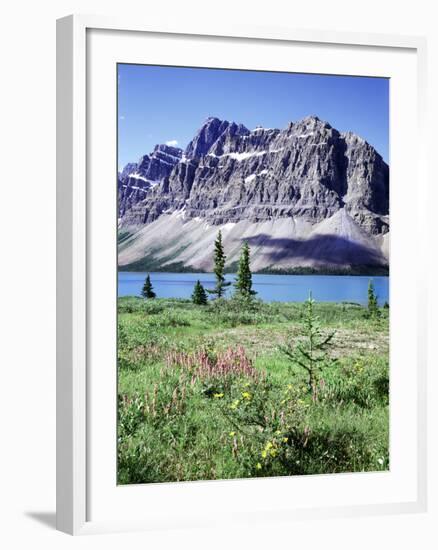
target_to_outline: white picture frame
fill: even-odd
[[[154,513],[130,516],[128,503],[150,501],[151,494],[145,486],[121,488],[115,496],[95,482],[97,453],[94,441],[96,415],[92,411],[98,397],[93,389],[100,374],[96,365],[93,327],[96,319],[94,270],[98,269],[94,255],[93,237],[97,215],[93,193],[94,168],[90,166],[90,155],[95,151],[91,134],[99,120],[90,124],[93,82],[104,82],[105,75],[91,74],[95,69],[94,52],[104,51],[109,65],[115,60],[110,55],[112,36],[129,36],[138,43],[143,38],[178,41],[182,45],[200,39],[212,53],[218,42],[231,51],[238,45],[265,48],[296,46],[304,48],[336,48],[338,52],[348,52],[349,48],[363,48],[375,60],[386,55],[393,55],[401,80],[410,65],[412,73],[407,75],[412,91],[410,108],[412,115],[410,120],[418,146],[410,162],[410,174],[416,181],[417,223],[413,239],[424,244],[425,227],[420,213],[425,199],[424,149],[425,91],[425,40],[417,37],[343,33],[272,28],[231,27],[226,29],[169,26],[153,27],[139,21],[75,15],[58,20],[57,27],[57,455],[57,529],[72,534],[166,527],[209,525],[222,521],[246,521],[343,516],[424,511],[426,507],[426,372],[424,315],[416,315],[426,300],[425,277],[419,264],[411,268],[405,277],[415,277],[417,292],[407,307],[415,316],[416,324],[403,326],[409,321],[391,307],[391,322],[397,323],[399,337],[413,328],[417,336],[410,350],[391,351],[391,361],[415,356],[415,369],[391,389],[412,398],[415,409],[411,426],[406,428],[416,442],[409,459],[401,466],[399,479],[388,480],[388,493],[376,499],[353,499],[352,479],[345,476],[314,476],[294,482],[301,485],[301,490],[316,494],[320,490],[345,492],[344,498],[330,506],[321,499],[310,500],[301,506],[279,497],[279,504],[270,508],[247,505],[259,493],[280,491],[280,484],[288,483],[286,479],[245,480],[154,485],[152,498],[157,499]],[[225,498],[229,498],[236,487],[248,494],[244,514],[226,509]],[[211,518],[195,503],[214,491],[220,505]],[[398,497],[393,487],[407,471],[412,481]],[[90,515],[90,510],[98,507],[94,502],[110,501],[114,498],[121,502]],[[371,476],[358,481],[364,487],[384,486],[383,478],[373,480]],[[112,216],[113,195],[99,208]],[[181,65],[176,53],[166,48],[166,59]],[[391,165],[403,157],[402,143],[391,158]],[[90,38],[93,30],[105,35],[102,45]],[[114,390],[114,383],[102,380],[102,392]],[[407,279],[399,279],[390,290],[396,294]],[[106,433],[115,429],[115,417],[110,414]],[[128,62],[131,49],[128,42],[121,61]],[[106,259],[116,255],[109,240]],[[396,196],[391,204],[395,209],[404,207]],[[404,66],[398,63],[405,53],[411,61]],[[391,253],[397,259],[399,247],[391,243]],[[353,68],[355,60],[346,53],[343,57]],[[107,469],[99,456],[101,471],[111,470],[113,463]],[[392,116],[391,129],[401,129]],[[425,253],[420,243],[417,251],[419,259]],[[166,507],[169,498],[176,504],[172,507]],[[109,170],[115,170],[115,164],[110,164]],[[111,108],[112,95],[106,108]],[[102,257],[102,266],[108,265]]]

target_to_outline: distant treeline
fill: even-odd
[[[323,268],[305,267],[299,267],[286,269],[268,268],[256,272],[254,273],[267,274],[298,275],[344,275],[389,276],[389,266],[363,265],[359,265],[346,268],[328,267]]]
[[[289,275],[322,275],[379,276],[389,276],[389,266],[362,265],[364,266],[355,266],[348,268],[340,268],[328,267],[324,268],[300,267],[285,269],[281,269],[272,267],[252,272],[256,274]],[[124,272],[157,272],[180,273],[208,273],[204,270],[186,266],[181,262],[176,262],[163,265],[161,261],[157,262],[147,258],[138,261],[125,266],[119,266],[119,271]],[[225,273],[237,273],[238,262],[234,262],[225,268]]]

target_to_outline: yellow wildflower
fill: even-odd
[[[288,442],[288,437],[283,437],[283,442],[286,443]]]
[[[259,471],[262,467],[263,466],[259,463],[257,463],[256,467]]]
[[[222,393],[215,393],[214,396],[214,398],[223,398],[224,396],[224,394]]]
[[[232,431],[228,434],[232,437],[234,437],[236,434],[236,432]]]
[[[265,450],[263,450],[261,454],[262,458],[266,458],[267,456],[267,451]]]
[[[273,458],[274,457],[277,455],[277,451],[274,449],[273,448],[270,452],[270,454]]]
[[[251,394],[249,392],[245,391],[246,392],[242,392],[242,396],[245,400],[246,399],[250,400],[251,398]]]

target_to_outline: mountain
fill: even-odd
[[[218,229],[222,230],[230,270],[237,260],[242,241],[250,243],[253,270],[276,270],[287,271],[306,268],[321,271],[380,272],[388,268],[389,226],[389,168],[374,148],[360,137],[350,132],[341,133],[315,116],[309,116],[280,130],[259,127],[251,131],[241,124],[209,117],[184,150],[164,145],[157,145],[151,155],[144,155],[137,164],[128,164],[119,175],[119,265],[121,269],[171,269],[212,270],[212,248]]]
[[[128,163],[118,177],[119,215],[121,219],[133,206],[147,197],[149,191],[161,183],[164,179],[170,175],[176,164],[180,162],[182,155],[181,149],[161,144],[163,145],[156,145],[153,152],[149,155],[145,155],[136,163]]]

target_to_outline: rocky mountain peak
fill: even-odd
[[[215,117],[208,117],[193,139],[188,145],[185,151],[185,156],[189,158],[199,158],[208,154],[211,148],[219,138],[226,133],[223,139],[225,140],[227,136],[231,137],[237,134],[241,134],[250,132],[241,124],[231,123],[225,120],[221,120]]]
[[[151,155],[145,155],[138,163],[137,174],[147,182],[160,182],[160,186],[148,186],[150,192],[141,197],[144,203],[126,218],[125,223],[130,224],[146,223],[156,218],[164,210],[179,208],[187,202],[187,215],[207,217],[215,224],[225,220],[239,220],[243,215],[257,219],[297,215],[312,220],[321,220],[344,206],[371,231],[380,231],[385,225],[376,220],[375,214],[388,214],[388,168],[376,151],[360,137],[350,132],[342,135],[327,122],[313,115],[289,124],[284,130],[258,127],[250,131],[243,125],[209,116],[187,147],[184,156],[180,149],[158,144]]]
[[[324,133],[329,131],[334,130],[331,125],[327,122],[322,120],[318,117],[314,115],[311,115],[294,122],[292,122],[288,125],[287,130],[289,134],[306,133],[310,134],[315,133]]]
[[[324,223],[324,231],[333,230],[340,234],[359,235],[380,243],[389,230],[389,168],[373,147],[360,137],[351,132],[340,133],[327,122],[313,115],[291,123],[283,129],[257,127],[251,131],[242,124],[208,117],[182,154],[181,149],[158,144],[151,154],[143,156],[138,163],[125,168],[119,176],[120,225],[137,230],[171,216],[178,216],[177,220],[201,220],[210,227],[234,224],[292,224],[291,228],[318,227]]]
[[[378,156],[378,152],[360,136],[350,131],[348,131],[343,133],[342,132],[341,136],[349,147],[365,147],[369,149],[372,149]]]
[[[119,215],[121,218],[137,204],[144,200],[150,191],[159,185],[169,176],[173,169],[181,160],[183,154],[182,149],[164,144],[157,144],[151,153],[141,156],[137,163],[128,163],[121,172],[118,177]]]
[[[132,173],[136,171],[137,167],[137,163],[129,163],[128,162],[119,174],[118,173],[119,179],[124,179]]]
[[[141,174],[144,174],[147,170],[150,164],[151,160],[150,154],[146,154],[141,157],[140,158],[136,164],[130,164],[126,166],[133,166],[133,168],[131,172],[137,172]]]
[[[162,153],[176,157],[181,158],[182,154],[182,149],[178,148],[179,147],[172,146],[165,144],[157,144],[154,148],[152,155],[156,155],[160,153]]]

